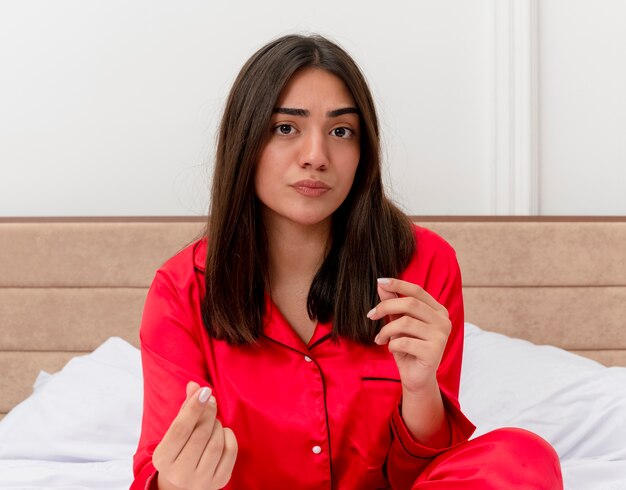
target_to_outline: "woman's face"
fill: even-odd
[[[326,71],[316,68],[309,68],[295,73],[278,98],[271,120],[269,133],[256,163],[255,182],[256,194],[263,205],[263,218],[266,226],[270,227],[290,222],[301,225],[329,224],[331,215],[342,203],[351,189],[360,156],[360,133],[359,118],[354,99],[341,79]]]

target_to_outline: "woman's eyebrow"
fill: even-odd
[[[289,108],[281,107],[278,107],[274,108],[273,113],[284,114],[288,115],[297,116],[307,117],[310,115],[310,111],[309,111],[305,109]]]
[[[278,114],[282,114],[294,116],[306,117],[310,116],[310,111],[305,109],[291,108],[281,107],[277,107],[273,109],[273,113]],[[358,115],[359,113],[358,109],[354,107],[346,107],[328,111],[326,114],[327,117],[337,117],[346,114],[351,114],[353,113]]]
[[[358,116],[359,112],[358,109],[354,107],[346,107],[327,112],[327,117],[337,117],[346,114],[357,114]]]

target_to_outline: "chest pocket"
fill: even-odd
[[[386,359],[366,360],[364,364],[361,381],[362,394],[362,402],[359,408],[362,412],[362,419],[365,424],[364,429],[367,447],[365,452],[367,459],[368,473],[373,480],[378,480],[377,476],[380,475],[380,487],[384,487],[386,482],[382,472],[384,463],[391,444],[390,417],[396,408],[401,397],[402,390],[399,373],[393,356]]]

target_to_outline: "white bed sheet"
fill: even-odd
[[[466,340],[460,399],[463,409],[478,428],[477,435],[499,427],[521,427],[534,431],[550,442],[560,455],[567,490],[626,490],[626,368],[607,368],[595,362],[552,347],[534,345],[528,342],[485,331],[466,323]],[[74,358],[59,372],[53,375],[42,373],[35,384],[33,394],[9,413],[0,423],[0,489],[127,489],[132,479],[132,458],[139,435],[142,397],[140,356],[138,350],[119,338],[111,338],[89,355]]]
[[[482,330],[471,324],[466,324],[464,359],[461,383],[460,402],[464,411],[477,427],[476,436],[499,427],[521,427],[537,433],[552,444],[561,459],[565,488],[571,490],[626,490],[626,368],[618,367],[608,368],[596,362],[551,346],[538,346],[526,341]]]
[[[132,476],[132,462],[129,458],[125,460],[117,460],[98,462],[66,462],[24,459],[10,460],[0,460],[0,487],[4,489],[21,490],[49,489],[68,490],[128,490]]]

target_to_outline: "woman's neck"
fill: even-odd
[[[268,241],[268,253],[270,280],[273,288],[280,284],[305,281],[310,283],[325,258],[330,235],[330,221],[308,226],[300,225],[290,222],[273,220],[271,224],[266,223],[266,230]]]

